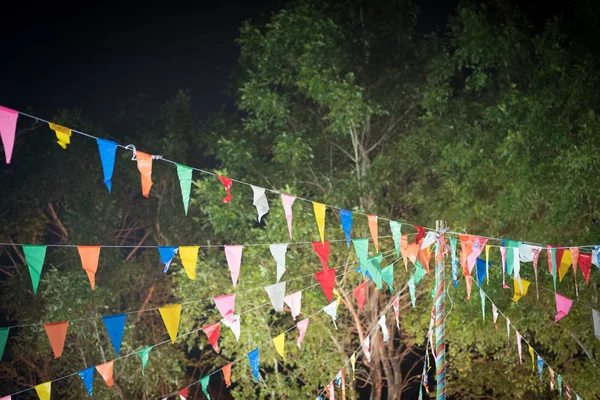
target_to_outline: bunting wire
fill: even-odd
[[[240,316],[272,304],[270,301],[253,308],[239,313]],[[176,336],[175,339],[179,339],[193,334],[202,330],[202,326],[189,332]],[[128,358],[139,353],[139,350],[128,354],[114,358],[112,361],[116,361]],[[77,372],[51,380],[51,382],[56,382],[78,375],[78,372]],[[153,348],[172,342],[169,338],[168,340],[162,341],[147,347]],[[34,387],[30,387],[13,393],[7,396],[14,396],[34,389]],[[319,286],[318,283],[300,290],[303,291]],[[355,271],[349,271],[335,276],[337,278]],[[307,318],[311,318],[323,310],[322,308]],[[295,324],[294,326],[283,332],[286,333],[297,327]],[[392,265],[399,261],[402,258],[397,258],[391,265]],[[270,342],[265,342],[259,346],[259,348],[264,346]],[[351,290],[340,297],[344,297],[349,293],[353,291]],[[233,362],[239,362],[242,358],[241,358]],[[220,369],[211,374],[211,375],[221,370]],[[198,382],[194,382],[191,386]],[[173,394],[168,395],[172,396]]]
[[[85,317],[67,320],[69,323],[82,321],[103,319],[103,316],[96,316],[94,317]],[[129,315],[134,314],[159,310],[160,307],[151,308],[124,312],[123,314]],[[25,324],[2,327],[3,328],[20,328],[36,326],[42,326],[46,323],[33,323],[29,324]],[[240,294],[252,292],[264,288],[270,285],[264,285],[232,293],[237,295]],[[197,303],[205,301],[209,301],[213,299],[212,297],[179,303],[183,306]],[[305,275],[284,281],[279,282],[290,282],[304,279],[308,277],[314,277],[314,273]],[[357,260],[350,263],[348,263],[329,269],[336,270],[340,268],[357,264],[359,261]],[[391,250],[382,254],[384,259],[393,256],[394,250]],[[354,271],[348,271],[348,272],[337,276],[341,276]],[[311,288],[315,286],[314,285],[309,287]],[[304,290],[303,288],[298,291]]]
[[[496,305],[496,309],[498,312],[500,314],[505,318],[508,323],[512,327],[515,332],[519,332],[516,327],[508,317],[500,310],[496,304],[483,289],[482,290],[480,286],[481,291],[487,298],[490,302],[492,304]],[[543,362],[547,367],[552,369],[557,372],[557,370],[551,367],[535,348],[521,335],[521,340],[523,340]],[[577,394],[572,387],[571,389],[577,396]],[[563,381],[567,387],[567,383]]]

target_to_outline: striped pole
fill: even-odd
[[[442,226],[442,221],[436,221],[437,241],[436,268],[435,317],[436,363],[436,371],[437,389],[436,400],[446,400],[446,364],[445,351],[446,347],[445,336],[445,293],[444,246],[445,248],[443,232],[446,226]]]

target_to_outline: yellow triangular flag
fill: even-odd
[[[50,129],[54,130],[57,138],[57,144],[61,146],[64,149],[66,149],[67,145],[70,144],[70,138],[72,134],[72,130],[63,126],[49,122]]]
[[[563,254],[562,259],[560,262],[559,273],[559,281],[562,281],[564,277],[569,270],[571,266],[572,262],[572,255],[570,250],[569,249],[565,249]]]
[[[520,285],[519,282],[515,277],[514,282],[514,295],[512,299],[515,303],[516,302],[527,294],[528,287],[532,283],[522,278],[520,278]]]
[[[35,389],[40,400],[50,400],[51,396],[51,381],[49,381],[35,386]]]
[[[486,275],[487,283],[489,286],[489,274],[490,276],[489,269],[489,251],[491,246],[490,245],[486,245],[485,248],[485,255],[486,271]]]
[[[535,360],[534,349],[529,345],[528,344],[528,348],[532,361],[532,369],[535,373],[535,367],[536,365]]]
[[[174,344],[177,336],[180,319],[181,311],[181,304],[176,304],[174,305],[160,307],[159,311],[173,344]]]
[[[272,339],[276,350],[282,357],[285,361],[285,351],[284,347],[285,339],[285,332],[284,332]]]
[[[315,216],[318,227],[321,240],[324,245],[324,238],[325,232],[324,234],[325,224],[325,213],[326,207],[324,204],[316,202],[312,202]]]
[[[192,280],[196,280],[196,265],[197,263],[199,246],[179,246],[179,252],[180,258],[188,277]]]

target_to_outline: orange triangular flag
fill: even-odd
[[[80,257],[82,263],[82,267],[86,272],[88,276],[91,286],[92,290],[95,290],[95,275],[97,271],[98,263],[99,262],[100,246],[77,246]]]
[[[428,246],[428,248],[424,249],[420,249],[418,253],[418,260],[422,266],[423,266],[427,273],[428,275],[430,270],[429,268],[429,264],[431,259],[431,253]]]
[[[378,247],[378,219],[377,215],[367,215],[370,232],[375,246],[376,252],[377,253],[379,252]]]
[[[408,244],[406,251],[407,257],[412,263],[416,265],[416,263],[419,251],[420,246],[418,242],[415,242]]]
[[[145,197],[149,197],[150,189],[153,183],[151,178],[152,174],[152,155],[138,151],[135,152],[136,157],[138,170],[140,171],[141,177],[142,188],[142,192]]]
[[[114,361],[109,361],[109,362],[99,365],[96,366],[96,369],[101,376],[102,376],[106,383],[108,387],[112,387],[114,385],[113,374],[114,365]]]
[[[68,327],[68,321],[62,321],[64,322],[47,323],[43,325],[45,329],[51,345],[55,358],[56,359],[61,357],[64,346],[67,331]]]
[[[225,383],[228,388],[231,384],[231,368],[233,363],[230,363],[225,366],[222,369],[223,374]]]

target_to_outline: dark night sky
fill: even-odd
[[[119,110],[119,105],[138,93],[145,93],[153,102],[163,102],[175,95],[179,89],[189,89],[193,100],[195,113],[201,117],[218,110],[222,104],[229,101],[224,92],[231,69],[238,56],[238,50],[234,41],[244,20],[257,18],[277,7],[282,1],[224,1],[206,6],[185,7],[172,2],[161,2],[153,6],[147,2],[140,6],[101,2],[76,8],[54,2],[12,2],[2,7],[0,30],[3,39],[0,67],[0,104],[20,111],[30,106],[42,117],[59,108],[75,107],[80,109],[96,123],[111,117]],[[428,31],[446,26],[446,16],[456,7],[457,0],[422,0],[417,2],[421,10],[421,30]]]

